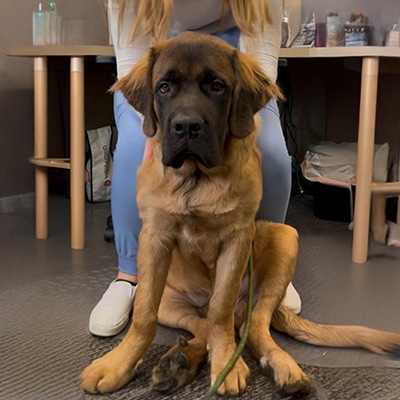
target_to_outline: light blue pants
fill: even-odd
[[[142,162],[146,138],[141,128],[142,121],[120,92],[116,92],[114,96],[114,112],[118,134],[118,140],[114,156],[111,199],[111,206],[119,270],[128,274],[137,275],[137,268],[136,257],[138,249],[138,238],[142,223],[140,218],[136,201],[136,186],[137,172]],[[291,163],[283,136],[276,100],[272,100],[259,113],[262,120],[261,127],[257,142],[262,154],[262,164],[263,194],[257,218],[280,222],[284,222],[290,196],[291,184]],[[225,34],[220,36],[233,45],[237,44],[237,31],[231,38]]]

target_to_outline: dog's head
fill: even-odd
[[[208,35],[187,32],[153,47],[139,61],[128,74],[117,82],[111,90],[121,90],[130,104],[144,116],[143,129],[147,136],[161,135],[162,151],[162,161],[165,166],[180,168],[187,159],[194,160],[209,168],[221,165],[226,135],[231,135],[236,138],[244,138],[253,132],[255,128],[254,116],[267,102],[270,98],[280,96],[279,89],[264,73],[260,65],[250,56],[240,52],[223,41]]]

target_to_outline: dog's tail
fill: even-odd
[[[364,348],[378,354],[398,354],[400,347],[400,334],[397,333],[368,328],[363,326],[337,325],[321,325],[305,319],[295,314],[282,304],[274,312],[271,324],[276,330],[287,334],[300,341],[315,345],[334,347],[359,347]]]

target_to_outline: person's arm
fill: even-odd
[[[281,44],[282,14],[282,0],[270,0],[270,8],[271,24],[263,34],[243,40],[242,34],[240,41],[240,50],[249,53],[251,52],[261,64],[266,74],[274,81],[276,81],[277,75],[279,53]]]
[[[119,7],[114,0],[108,0],[108,21],[110,33],[116,57],[117,65],[118,78],[120,78],[127,74],[130,70],[145,53],[150,47],[150,37],[138,37],[132,42],[129,40],[132,26],[133,26],[135,19],[135,14],[132,2],[128,2],[125,8],[121,26],[119,26]]]

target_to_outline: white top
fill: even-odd
[[[122,27],[118,28],[118,5],[115,0],[108,0],[108,13],[109,27],[117,61],[117,70],[119,78],[127,74],[132,67],[150,47],[150,37],[137,37],[131,44],[129,40],[130,32],[135,18],[134,7],[131,2],[126,5]],[[174,0],[169,35],[171,37],[183,31],[190,30],[211,34],[216,33],[221,26],[219,19],[222,7],[222,0]],[[281,38],[282,0],[270,0],[272,24],[262,36],[251,38],[248,47],[263,67],[267,75],[275,81],[277,74],[277,67]],[[230,16],[223,21],[223,25],[226,29],[235,26],[232,17]],[[246,45],[240,40],[239,49],[247,53]]]

